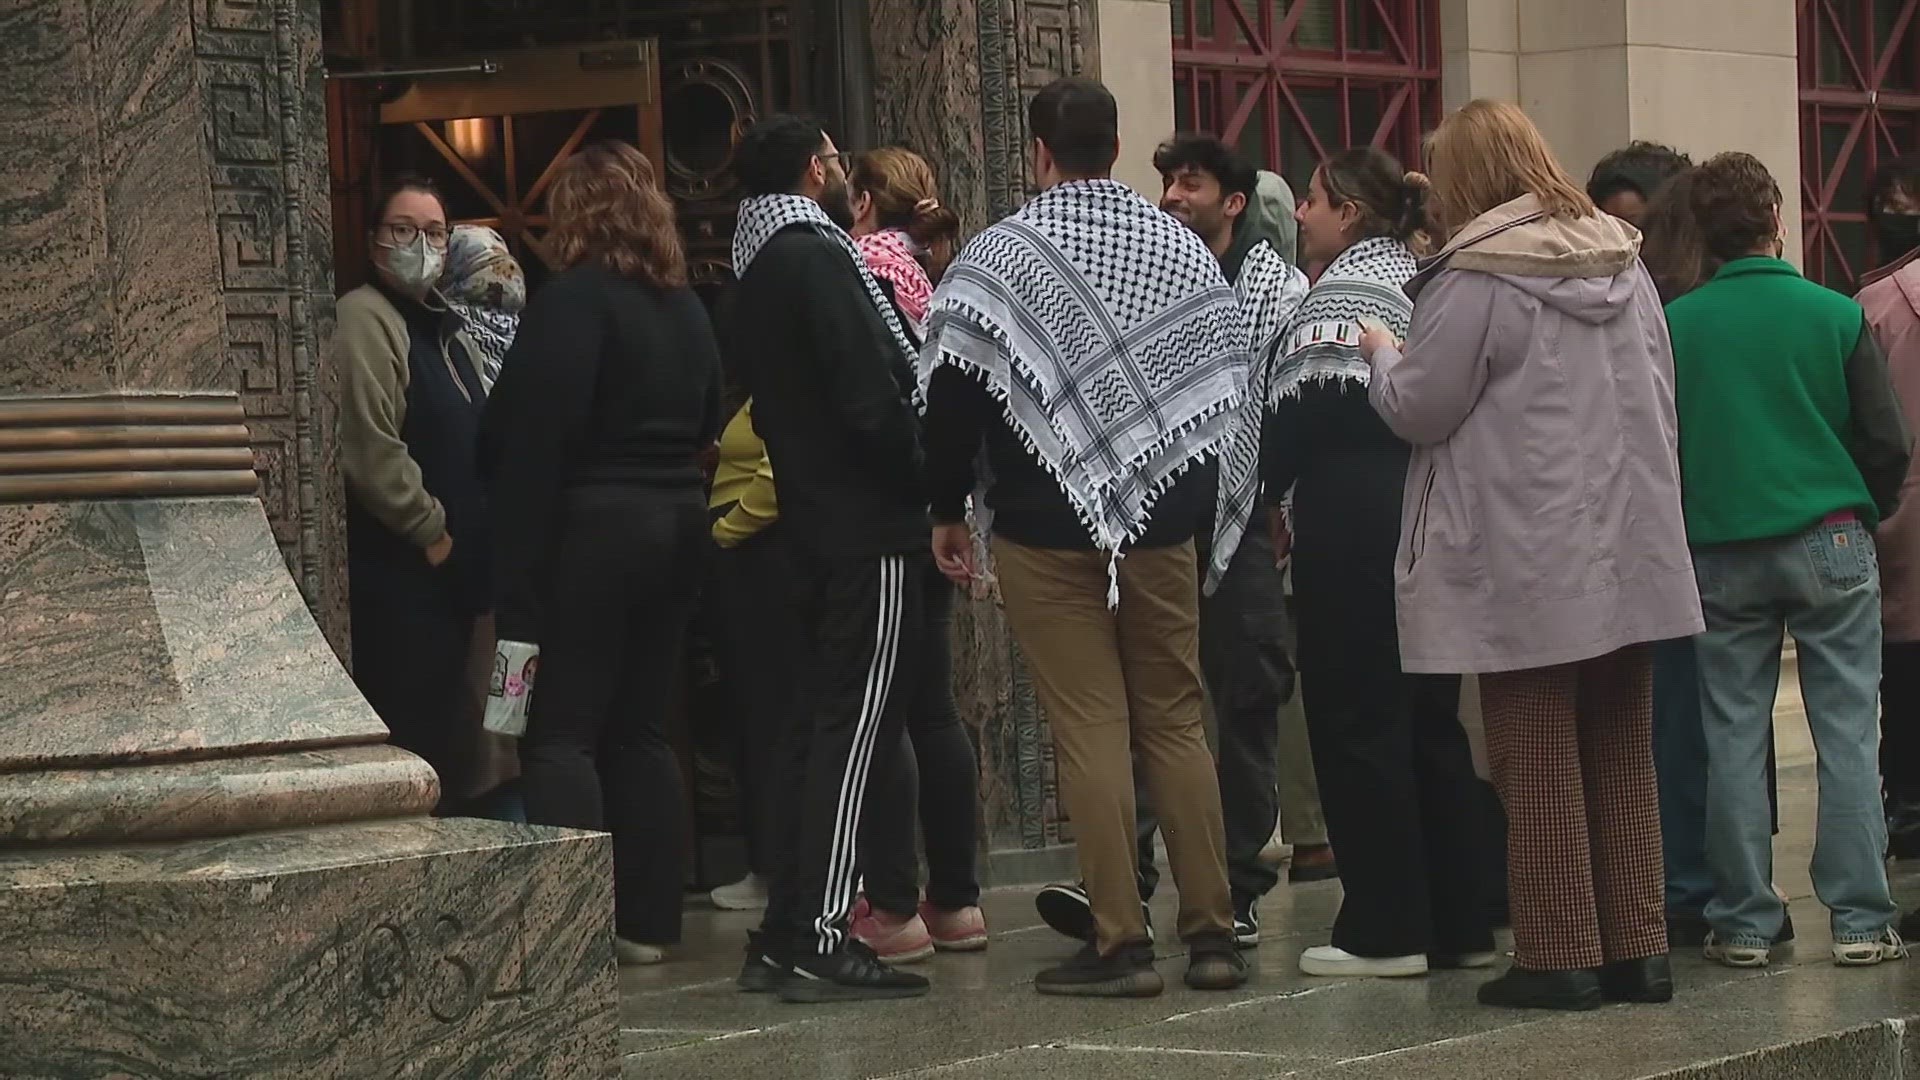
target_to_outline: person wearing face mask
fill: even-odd
[[[1882,524],[1876,535],[1883,592],[1882,738],[1880,755],[1890,852],[1898,859],[1920,858],[1920,509],[1911,495],[1920,476],[1911,470],[1903,484],[1903,505]],[[1865,276],[1857,299],[1883,351],[1910,430],[1920,430],[1920,155],[1917,151],[1883,166],[1875,180],[1869,211],[1885,265]],[[1920,925],[1907,924],[1902,931],[1920,931]]]
[[[443,812],[457,812],[497,782],[480,721],[484,680],[473,675],[490,664],[490,534],[487,505],[475,458],[486,391],[475,347],[435,284],[441,277],[450,236],[444,204],[430,180],[405,175],[393,181],[379,202],[371,240],[374,280],[339,299],[334,360],[341,384],[340,459],[346,486],[355,680],[392,733],[392,742],[425,758],[440,776]]]

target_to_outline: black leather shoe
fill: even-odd
[[[1164,981],[1153,966],[1153,947],[1143,942],[1123,946],[1110,955],[1102,956],[1091,941],[1068,961],[1040,972],[1035,980],[1035,987],[1042,994],[1065,996],[1101,997],[1153,997],[1164,991]]]
[[[779,990],[781,1000],[791,1003],[824,1003],[905,998],[923,996],[928,992],[931,983],[925,977],[897,969],[882,962],[870,947],[854,940],[838,953],[797,958]]]
[[[1609,964],[1600,969],[1598,976],[1602,995],[1606,1001],[1640,1003],[1665,1003],[1672,1000],[1674,993],[1670,961],[1666,954]]]
[[[757,930],[749,933],[745,960],[736,981],[738,989],[746,993],[770,993],[778,989],[791,972],[790,966],[770,947],[765,935]]]
[[[1603,1000],[1599,977],[1593,969],[1565,971],[1533,971],[1515,966],[1504,975],[1481,985],[1477,994],[1480,1004],[1498,1007],[1584,1011],[1598,1009]]]

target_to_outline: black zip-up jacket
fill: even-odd
[[[868,556],[925,552],[930,539],[922,484],[918,420],[898,378],[905,361],[850,259],[842,246],[808,226],[792,226],[770,238],[726,298],[721,325],[724,362],[753,398],[753,426],[766,444],[779,495],[782,529],[791,541],[818,555]]]
[[[1021,545],[1044,549],[1090,551],[1097,547],[1089,531],[1077,516],[1058,482],[1020,440],[1006,420],[1004,408],[975,375],[950,365],[937,369],[929,386],[926,425],[927,480],[934,520],[949,523],[965,520],[964,500],[976,486],[975,463],[983,445],[992,471],[992,483],[986,497],[993,512],[993,532]],[[1153,503],[1147,528],[1131,548],[1172,547],[1194,538],[1202,519],[1211,519],[1218,472],[1212,458],[1194,464]]]

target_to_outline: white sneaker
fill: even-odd
[[[1769,965],[1771,949],[1767,947],[1740,946],[1722,943],[1715,932],[1709,932],[1702,949],[1705,959],[1736,968],[1759,968]],[[1836,959],[1839,953],[1836,945]],[[1864,943],[1870,946],[1874,943]]]
[[[1327,977],[1365,977],[1398,978],[1422,976],[1429,972],[1428,958],[1423,954],[1376,958],[1356,956],[1340,948],[1329,945],[1312,947],[1304,951],[1300,959],[1300,968],[1304,974]]]
[[[766,881],[757,874],[750,873],[739,881],[715,888],[709,895],[715,907],[722,910],[741,911],[764,909],[768,903],[768,887]]]
[[[650,966],[662,963],[666,957],[666,950],[659,946],[636,942],[616,936],[614,944],[617,962],[623,966]]]
[[[1841,966],[1872,966],[1886,961],[1904,959],[1909,955],[1909,947],[1895,929],[1888,927],[1875,939],[1862,942],[1836,943],[1831,950],[1835,964]]]

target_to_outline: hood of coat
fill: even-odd
[[[1295,205],[1292,190],[1278,174],[1263,170],[1258,173],[1258,180],[1254,196],[1236,223],[1233,241],[1226,256],[1222,261],[1223,267],[1231,268],[1229,279],[1235,278],[1246,257],[1261,240],[1268,241],[1289,265],[1295,265],[1297,234],[1293,216]]]
[[[1920,249],[1916,249],[1902,258],[1863,277],[1861,283],[1863,290],[1890,281],[1891,285],[1914,311],[1916,317],[1920,317]]]
[[[1604,213],[1571,220],[1546,213],[1534,195],[1525,195],[1486,212],[1464,227],[1407,287],[1415,296],[1433,275],[1444,269],[1469,270],[1497,276],[1567,315],[1592,324],[1606,323],[1628,307],[1644,273],[1637,264],[1642,235],[1630,224]]]

